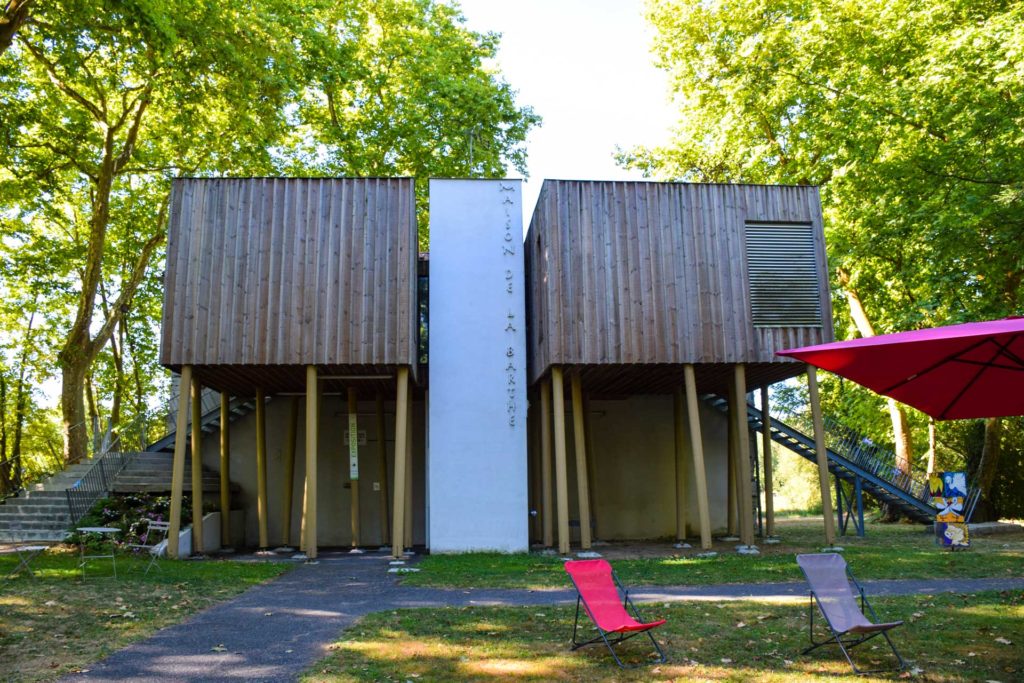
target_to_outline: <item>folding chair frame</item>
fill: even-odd
[[[158,551],[159,546],[166,541],[167,536],[169,532],[169,522],[158,522],[151,520],[147,520],[147,543],[143,544],[129,544],[128,548],[141,549],[146,550],[150,555],[150,560],[146,568],[144,575],[148,575],[148,572],[155,566],[159,571],[160,567],[157,561],[160,555]],[[150,543],[149,535],[153,532],[151,531],[158,531],[163,533],[163,539],[154,543]]]
[[[36,578],[35,571],[30,567],[31,563],[37,556],[48,548],[49,546],[24,544],[16,544],[12,550],[18,555],[18,565],[12,570],[5,575],[5,579],[13,577],[23,571],[33,578]]]
[[[856,675],[901,671],[906,667],[905,662],[886,632],[896,625],[862,634],[857,634],[844,640],[849,631],[839,632],[833,627],[820,603],[817,593],[811,589],[809,605],[809,638],[812,645],[801,652],[801,655],[805,655],[818,648],[827,645],[838,645]],[[880,635],[883,636],[890,647],[899,664],[896,669],[886,669],[862,670],[858,668],[851,657],[850,650]],[[832,637],[821,641],[815,641],[814,636],[814,620],[815,604],[816,602]],[[866,609],[873,621],[878,622],[878,616],[868,601],[863,588],[847,567],[846,574],[856,587],[860,595],[862,613]]]
[[[570,573],[570,579],[577,591],[576,613],[574,622],[571,652],[588,645],[603,642],[608,648],[619,667],[626,669],[636,668],[649,664],[665,663],[668,659],[651,633],[655,626],[639,631],[624,632],[620,631],[605,631],[599,626],[577,585]],[[614,646],[639,635],[647,635],[660,658],[650,662],[631,665],[624,664],[616,653]],[[577,633],[581,603],[592,623],[600,634],[596,637],[582,642],[577,642]],[[643,623],[644,621],[635,605],[629,596],[628,590],[624,588],[616,574],[612,569],[612,578],[623,599],[623,607],[628,611],[632,612],[637,621]],[[609,635],[619,635],[609,640]]]

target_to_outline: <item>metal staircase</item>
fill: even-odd
[[[851,430],[833,420],[825,418],[826,447],[829,473],[836,478],[837,511],[841,533],[845,534],[848,523],[852,520],[858,536],[864,534],[862,493],[866,492],[880,502],[897,508],[904,516],[920,523],[931,524],[937,511],[929,502],[927,482],[901,472],[895,466],[895,455],[871,443]],[[808,460],[817,462],[814,439],[806,433],[813,431],[809,424],[799,429],[774,417],[769,417],[771,439]],[[748,403],[747,419],[751,429],[761,432],[763,426],[761,411]],[[707,404],[724,413],[728,413],[728,401],[718,395],[707,395],[702,397]],[[851,496],[839,482],[850,482],[853,491]],[[802,421],[798,416],[787,416],[787,419]]]
[[[217,431],[220,426],[220,417],[219,394],[209,392],[215,398],[212,402],[205,391],[202,402],[203,410],[200,422],[201,430],[205,435]],[[231,400],[229,407],[230,414],[229,423],[255,411],[256,398],[236,398]],[[169,430],[164,436],[148,444],[144,450],[151,453],[160,452],[173,452],[177,431],[172,424]],[[190,429],[191,421],[185,428]]]

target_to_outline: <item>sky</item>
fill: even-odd
[[[543,118],[543,124],[532,132],[527,141],[529,180],[523,185],[524,226],[528,226],[543,178],[608,180],[641,179],[639,172],[618,168],[613,157],[617,146],[628,149],[640,144],[654,145],[666,141],[674,118],[668,101],[667,75],[654,67],[650,51],[652,31],[643,18],[643,0],[519,0],[509,3],[492,0],[458,0],[471,30],[494,31],[503,34],[496,67],[518,93],[518,104],[532,106]]]

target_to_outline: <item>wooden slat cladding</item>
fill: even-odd
[[[160,363],[176,369],[182,365],[414,365],[416,360],[416,281],[417,242],[413,179],[309,179],[249,178],[245,179],[178,179],[172,184]]]
[[[831,315],[820,203],[817,188],[809,187],[632,182],[545,181],[528,231],[526,249],[529,284],[531,383],[543,376],[551,365],[606,365],[706,363],[763,363],[788,362],[773,355],[777,350],[832,340]],[[752,318],[750,282],[747,270],[746,225],[809,225],[813,236],[812,258],[822,325],[807,325],[801,320],[779,326],[754,326]]]

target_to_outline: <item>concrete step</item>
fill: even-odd
[[[26,513],[23,512],[15,513],[0,511],[0,526],[9,523],[34,520],[45,521],[64,521],[69,522],[70,518],[66,509],[64,512],[40,513],[36,512]]]
[[[67,511],[67,505],[53,505],[41,503],[33,505],[27,504],[9,504],[0,506],[0,518],[6,514],[59,514]]]
[[[170,483],[164,483],[156,482],[154,483],[145,483],[117,484],[115,490],[118,493],[170,493]],[[204,482],[203,491],[206,493],[212,493],[219,492],[219,482],[215,484]],[[186,493],[192,492],[191,483],[186,479],[183,486],[183,491]],[[233,486],[232,490],[237,492],[237,487]]]
[[[64,531],[68,530],[68,523],[44,522],[29,521],[25,522],[12,522],[3,526],[4,531],[0,531],[0,533],[5,532],[12,532],[16,534],[25,531]]]
[[[63,489],[60,491],[29,491],[24,494],[24,500],[66,500],[66,494]]]
[[[68,530],[54,531],[27,531],[15,534],[0,529],[0,543],[14,543],[37,542],[41,544],[51,544],[63,542],[69,534]]]

